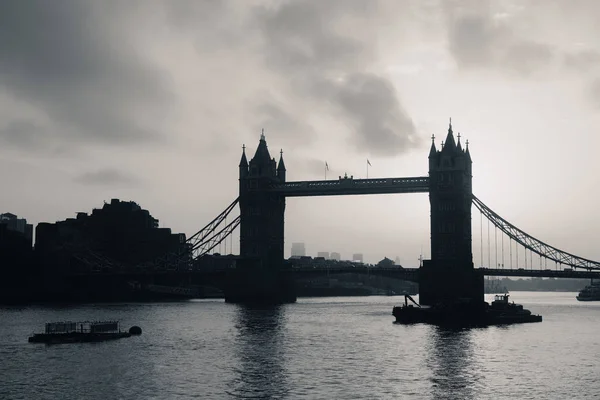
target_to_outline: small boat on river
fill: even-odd
[[[54,344],[69,343],[92,342],[98,342],[118,339],[141,334],[141,328],[134,326],[127,331],[121,331],[119,321],[93,321],[75,322],[67,321],[65,322],[54,322],[46,323],[44,333],[37,333],[27,339],[31,343],[39,343]]]

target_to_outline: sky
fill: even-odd
[[[74,1],[13,0],[0,3],[0,212],[12,212],[33,223],[58,221],[100,207],[112,198],[135,201],[159,219],[161,226],[190,235],[204,226],[238,196],[238,165],[243,143],[252,155],[263,129],[273,157],[283,148],[288,180],[323,180],[327,161],[330,179],[345,174],[365,178],[368,158],[370,177],[427,176],[427,154],[434,134],[439,147],[452,116],[454,131],[469,141],[473,164],[473,194],[517,227],[552,245],[584,257],[600,260],[600,214],[598,210],[600,158],[595,155],[600,144],[600,27],[596,20],[600,7],[598,0],[547,1],[339,0],[307,1],[254,0],[240,1],[178,0]],[[337,250],[345,259],[360,251],[370,263],[398,256],[403,265],[416,266],[419,255],[429,256],[429,203],[427,194],[384,195],[287,199],[286,213],[286,256],[293,242],[305,242],[309,254]],[[474,257],[476,264],[490,253],[479,244],[488,227],[473,207]],[[229,245],[236,253],[238,234]]]

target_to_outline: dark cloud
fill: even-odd
[[[265,129],[267,134],[274,131],[278,136],[283,132],[288,139],[286,141],[288,145],[307,145],[311,143],[314,138],[314,131],[312,126],[308,123],[300,119],[299,115],[292,114],[289,110],[294,108],[276,101],[260,103],[256,108],[256,112],[259,122],[255,127],[254,132],[260,132],[261,129]]]
[[[415,128],[412,121],[401,106],[397,96],[396,90],[389,80],[373,74],[355,73],[350,75],[340,83],[333,86],[334,91],[330,98],[335,100],[347,119],[351,121],[356,133],[354,139],[358,149],[363,149],[372,154],[384,156],[391,156],[413,148],[420,142],[415,134]]]
[[[109,169],[103,169],[91,172],[84,173],[78,176],[74,180],[75,182],[86,185],[125,185],[129,186],[138,184],[140,182],[133,177],[117,170],[108,168]]]
[[[508,72],[515,72],[522,75],[531,75],[548,66],[557,56],[552,46],[525,38],[521,38],[514,34],[509,24],[504,23],[500,20],[493,19],[488,10],[484,9],[474,13],[468,12],[464,14],[460,11],[451,12],[448,16],[448,43],[450,52],[460,68],[467,69],[482,68],[491,68]]]
[[[4,127],[0,128],[0,138],[5,144],[22,149],[35,150],[42,150],[46,148],[47,144],[45,131],[37,124],[32,121],[23,119],[16,119],[8,122]]]
[[[305,113],[321,113],[335,116],[352,134],[352,139],[359,151],[385,156],[395,155],[409,150],[419,142],[413,123],[401,104],[395,87],[384,75],[377,73],[376,36],[372,34],[371,18],[382,13],[380,2],[350,1],[294,1],[281,3],[278,7],[259,8],[256,13],[256,24],[260,27],[265,41],[264,58],[266,65],[280,76],[285,78],[286,94],[309,108]],[[291,107],[283,112],[288,115],[296,111]],[[365,73],[366,69],[374,72]]]
[[[49,118],[48,126],[37,130],[41,134],[52,135],[51,140],[90,141],[104,143],[132,143],[157,138],[157,133],[148,122],[168,104],[168,94],[163,77],[141,53],[128,29],[136,22],[129,7],[134,7],[132,3],[113,2],[101,3],[64,0],[49,5],[43,0],[25,1],[8,1],[0,3],[0,85],[7,94],[30,105]]]

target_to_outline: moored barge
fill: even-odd
[[[53,344],[68,343],[91,342],[98,342],[118,339],[128,337],[137,334],[141,334],[141,329],[135,326],[126,331],[121,331],[119,321],[91,321],[75,322],[67,321],[65,322],[54,322],[46,323],[44,333],[37,333],[27,339],[31,343],[40,343]]]
[[[457,326],[466,327],[500,325],[523,323],[542,322],[542,316],[533,314],[528,310],[524,309],[522,305],[509,302],[509,294],[497,295],[491,305],[486,302],[476,303],[467,301],[448,304],[440,304],[430,307],[422,307],[409,296],[406,296],[405,303],[399,307],[394,307],[392,313],[396,319],[396,323],[404,324],[423,323],[445,326]],[[411,300],[415,305],[409,304],[407,300]]]

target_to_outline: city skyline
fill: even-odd
[[[427,175],[427,153],[434,133],[437,146],[445,137],[449,116],[464,139],[469,139],[473,161],[473,192],[507,220],[546,242],[569,252],[600,260],[595,243],[600,234],[600,216],[594,211],[600,163],[593,152],[600,146],[600,137],[591,133],[600,120],[600,50],[592,40],[599,34],[590,10],[600,7],[594,2],[525,4],[514,2],[300,2],[271,4],[257,1],[250,3],[150,2],[141,11],[130,5],[71,5],[62,2],[42,18],[54,40],[46,42],[42,31],[0,47],[0,58],[10,73],[0,80],[0,178],[10,190],[3,191],[1,211],[17,214],[35,225],[73,217],[78,211],[88,212],[113,198],[136,201],[174,232],[195,233],[237,196],[237,165],[243,143],[253,153],[263,127],[272,155],[284,150],[288,180],[323,180],[327,161],[329,180],[345,175],[366,176],[366,159],[370,160],[369,177],[395,177]],[[287,199],[285,236],[287,245],[306,238],[307,247],[331,249],[350,255],[358,243],[369,262],[379,255],[400,256],[402,264],[415,265],[420,253],[429,254],[429,202],[427,194]],[[32,11],[35,3],[21,4],[3,4],[2,24],[7,30],[26,29],[33,20],[17,18]],[[473,249],[476,265],[479,258],[479,216],[473,211]],[[76,20],[89,22],[85,35],[77,35]],[[235,237],[232,250],[240,248]]]

